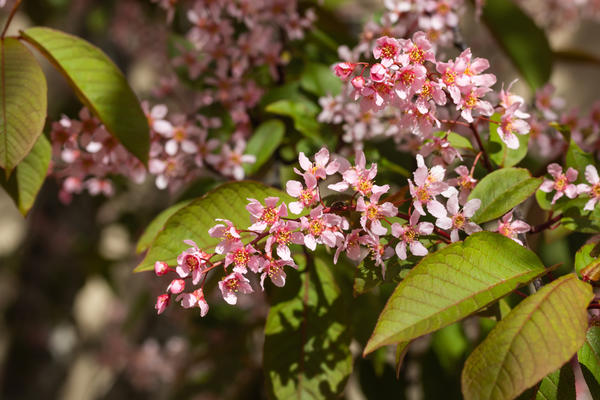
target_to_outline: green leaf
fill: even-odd
[[[519,168],[505,168],[495,171],[485,176],[477,185],[470,195],[469,199],[477,198],[481,200],[481,206],[474,215],[472,220],[477,223],[483,223],[500,217],[524,201],[534,193],[542,183],[543,178],[533,178],[528,170]]]
[[[272,156],[280,144],[285,134],[285,125],[279,120],[273,119],[264,122],[258,126],[248,142],[245,153],[256,156],[256,162],[252,164],[244,164],[244,169],[247,175],[251,175],[257,172]]]
[[[582,210],[589,198],[585,197],[580,197],[575,199],[569,200],[563,204],[559,208],[562,212],[564,216],[561,220],[561,224],[568,229],[574,231],[594,234],[600,232],[600,208],[596,207],[591,211]],[[559,200],[557,204],[561,201]]]
[[[294,128],[307,137],[319,140],[320,124],[316,121],[316,116],[318,112],[318,107],[311,102],[299,100],[298,101],[288,100],[279,100],[266,106],[266,111],[279,115],[291,117],[294,122]]]
[[[583,246],[576,252],[575,257],[574,266],[577,273],[589,265],[600,257],[600,243],[588,243]]]
[[[523,301],[504,319],[498,323],[483,342],[477,347],[466,361],[462,375],[462,388],[465,400],[484,399],[512,399],[567,362],[584,342],[588,321],[587,306],[593,297],[592,286],[582,282],[572,273],[554,281]]]
[[[397,380],[400,376],[400,372],[403,364],[403,362],[408,350],[408,348],[411,342],[407,341],[408,342],[401,342],[396,345],[395,360],[395,364],[396,376]]]
[[[142,253],[150,247],[160,230],[162,230],[165,224],[171,216],[178,212],[182,208],[190,204],[193,200],[186,200],[173,205],[159,213],[146,228],[144,232],[137,242],[136,251],[138,253]]]
[[[585,342],[578,352],[578,358],[584,378],[591,392],[595,399],[599,398],[600,394],[600,326],[593,325],[587,330]]]
[[[0,41],[0,67],[2,71],[0,77],[2,90],[0,92],[0,167],[5,168],[7,178],[18,163],[23,160],[31,150],[43,131],[47,109],[47,87],[44,75],[38,63],[27,47],[15,38],[5,38]]]
[[[489,126],[490,132],[489,142],[487,148],[488,153],[491,160],[501,167],[511,167],[519,163],[527,154],[528,148],[529,135],[515,134],[519,141],[519,148],[510,150],[501,138],[497,131],[501,116],[497,113],[490,118],[496,122],[490,122]]]
[[[310,93],[320,97],[328,95],[337,95],[341,92],[342,84],[341,80],[336,76],[328,66],[317,63],[307,63],[300,78],[300,87]]]
[[[367,344],[364,353],[367,354],[384,345],[410,340],[434,331],[456,322],[489,305],[511,292],[517,287],[532,280],[546,272],[544,266],[534,253],[502,235],[490,232],[479,232],[469,237],[463,242],[457,242],[425,257],[396,288],[381,314],[371,338]]]
[[[350,315],[343,302],[341,294],[330,269],[330,255],[317,255],[314,260],[301,256],[296,258],[300,270],[290,272],[285,287],[277,290],[265,325],[264,368],[270,399],[332,399],[341,395],[347,379],[352,371],[352,357],[349,349],[351,340],[348,317]]]
[[[452,147],[459,149],[466,149],[473,150],[471,142],[465,137],[455,132],[439,131],[433,134],[436,136],[442,138],[446,136],[448,141]]]
[[[581,181],[581,182],[585,181],[584,173],[587,165],[595,165],[595,161],[593,155],[585,152],[571,139],[567,152],[566,157],[566,168],[571,167],[575,169],[579,172],[577,182]]]
[[[19,210],[23,215],[27,214],[33,205],[37,195],[46,177],[51,158],[51,145],[44,135],[40,135],[31,151],[16,168],[16,174],[12,174],[10,179],[6,180],[4,176],[0,175],[0,183],[7,191],[13,199]]]
[[[162,230],[157,235],[141,263],[136,267],[135,272],[153,270],[155,261],[162,261],[175,266],[177,255],[190,246],[182,242],[187,239],[194,240],[201,248],[210,249],[220,242],[220,238],[211,238],[207,231],[218,223],[215,219],[220,218],[229,220],[242,229],[246,228],[251,225],[249,214],[245,207],[249,203],[247,198],[254,198],[264,203],[264,198],[272,196],[278,197],[285,202],[293,201],[291,197],[279,190],[265,186],[257,182],[244,181],[224,184],[182,208],[169,217]]]
[[[102,121],[108,131],[123,144],[125,148],[145,164],[147,163],[150,143],[148,122],[138,99],[128,84],[124,76],[111,60],[98,48],[80,38],[53,29],[42,27],[34,27],[26,30],[21,33],[24,39],[38,49],[59,71],[66,79],[84,105]]]
[[[566,364],[561,368],[544,377],[540,383],[536,396],[536,400],[559,400],[574,399],[576,398],[575,385],[575,378],[570,364]]]
[[[549,42],[543,30],[536,26],[532,19],[510,0],[487,0],[483,9],[483,19],[493,35],[533,90],[544,85],[549,79],[552,71],[553,55]]]

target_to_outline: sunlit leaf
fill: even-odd
[[[244,165],[244,169],[247,175],[251,175],[257,172],[265,163],[269,161],[281,142],[285,134],[285,126],[281,121],[274,119],[263,122],[260,126],[258,126],[249,140],[245,152],[246,154],[255,155],[256,159],[255,163],[247,164]]]
[[[512,399],[567,362],[585,341],[588,322],[587,306],[593,297],[591,286],[582,282],[572,273],[554,281],[523,301],[504,319],[497,324],[487,337],[471,354],[465,364],[462,375],[462,388],[465,400],[486,399],[497,400]]]
[[[49,142],[44,135],[40,135],[31,151],[16,168],[16,173],[12,174],[8,180],[0,174],[0,183],[13,199],[19,210],[23,215],[27,214],[33,205],[39,191],[46,177],[51,158],[51,147]]]
[[[148,249],[159,232],[164,226],[168,219],[182,208],[190,204],[192,200],[187,200],[178,203],[164,210],[153,219],[137,242],[136,252],[140,253]]]
[[[0,92],[0,167],[5,169],[7,175],[27,156],[42,133],[47,111],[47,89],[46,80],[38,63],[27,47],[15,38],[5,38],[0,41],[0,64],[2,71],[0,78],[0,84],[2,88]]]
[[[53,29],[42,27],[33,27],[22,32],[23,38],[39,50],[59,71],[64,76],[79,98],[102,122],[108,131],[118,139],[124,146],[128,150],[142,162],[147,164],[150,143],[148,122],[141,108],[140,103],[121,72],[115,65],[101,50],[82,39]]]
[[[485,176],[477,185],[468,198],[473,199],[477,198],[481,200],[481,206],[471,219],[477,223],[483,223],[502,216],[513,208],[521,203],[534,194],[542,182],[542,178],[533,178],[528,170],[519,168],[505,168],[495,171]]]
[[[594,398],[600,398],[600,326],[596,325],[593,325],[587,330],[585,344],[578,350],[578,358],[584,378]]]
[[[455,243],[425,257],[397,286],[381,314],[371,338],[367,344],[364,353],[369,353],[381,346],[410,340],[431,332],[458,321],[498,300],[520,286],[547,272],[536,254],[501,235],[489,232],[480,232],[469,237],[463,242]]]

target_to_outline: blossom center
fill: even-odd
[[[562,191],[566,188],[568,181],[567,182],[567,177],[563,174],[561,174],[556,180],[554,186],[557,191]]]
[[[424,61],[424,51],[415,45],[411,51],[410,50],[409,57],[410,61],[414,63],[422,64]]]
[[[277,212],[276,211],[273,207],[265,207],[263,211],[261,218],[261,220],[265,222],[270,225],[271,225],[278,221],[279,217]]]
[[[233,256],[234,263],[238,266],[244,266],[248,264],[249,260],[249,253],[246,249],[242,248],[238,248],[234,253],[234,258]]]
[[[418,234],[415,229],[411,226],[406,226],[406,230],[403,232],[402,236],[403,240],[407,243],[411,243],[417,239],[419,235]]]
[[[453,217],[453,224],[454,228],[459,229],[460,229],[465,225],[466,219],[462,214],[463,213],[460,213],[454,216]]]
[[[320,236],[325,229],[325,225],[318,219],[314,219],[310,221],[309,226],[309,230],[312,235],[316,237]]]
[[[191,270],[194,270],[198,268],[199,266],[199,261],[197,257],[193,255],[186,255],[185,259],[184,260],[185,265]]]
[[[422,202],[426,202],[430,200],[431,196],[429,192],[426,187],[422,186],[417,188],[416,193],[416,197],[418,201]]]

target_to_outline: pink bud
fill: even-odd
[[[169,267],[167,263],[159,261],[157,261],[154,267],[156,275],[159,276],[165,275],[169,270]]]
[[[370,75],[371,79],[375,82],[382,82],[384,81],[386,76],[387,70],[382,64],[377,63],[372,66],[370,70]]]
[[[159,315],[164,312],[164,311],[169,304],[170,300],[170,296],[167,294],[163,294],[159,296],[158,295],[155,307],[156,310]]]
[[[167,292],[169,292],[173,294],[178,294],[182,292],[184,290],[185,286],[185,281],[182,279],[174,279],[169,285],[167,289]]]
[[[357,76],[353,78],[351,82],[353,86],[356,90],[359,90],[363,88],[365,84],[365,80],[363,76]]]
[[[347,62],[343,62],[335,65],[334,70],[335,74],[340,78],[345,81],[352,73],[356,65],[357,64]]]

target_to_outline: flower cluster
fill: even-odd
[[[207,166],[220,175],[238,180],[244,177],[243,163],[251,163],[255,160],[254,156],[244,155],[245,141],[235,137],[235,148],[227,143],[222,144],[217,139],[208,139],[209,131],[220,126],[221,122],[218,118],[209,119],[199,116],[195,121],[179,113],[167,119],[168,109],[163,105],[156,105],[150,109],[144,102],[143,107],[149,122],[151,142],[149,172],[154,176],[157,188],[175,190],[194,179],[207,169],[198,168]],[[65,116],[52,124],[51,134],[53,150],[53,175],[62,182],[60,197],[64,202],[69,202],[72,196],[86,190],[92,195],[103,194],[110,197],[114,191],[111,175],[123,175],[140,184],[146,177],[146,168],[124,148],[85,107],[79,114],[79,119],[71,119]]]
[[[209,236],[220,239],[213,252],[207,252],[190,240],[185,241],[190,247],[178,256],[176,267],[157,260],[154,268],[157,275],[175,274],[164,293],[157,298],[156,309],[161,314],[173,299],[185,308],[199,307],[202,316],[209,310],[203,290],[207,274],[219,266],[225,270],[218,286],[224,299],[228,304],[236,304],[238,295],[254,292],[252,281],[257,280],[264,291],[266,277],[276,286],[284,286],[287,268],[298,268],[292,256],[292,245],[300,245],[313,252],[320,245],[329,248],[336,264],[341,254],[358,263],[369,257],[385,276],[385,261],[395,255],[401,260],[408,260],[410,254],[415,257],[425,256],[431,247],[441,242],[450,243],[460,240],[460,230],[467,236],[482,229],[470,220],[481,204],[479,199],[460,201],[466,186],[464,175],[446,181],[444,167],[438,165],[428,168],[423,157],[418,154],[413,180],[409,180],[411,203],[407,213],[400,212],[396,203],[385,198],[392,188],[388,185],[379,186],[375,182],[378,167],[374,163],[368,166],[363,152],[358,150],[353,164],[341,156],[332,157],[327,149],[322,148],[312,161],[301,152],[299,159],[301,169],[295,170],[301,179],[287,181],[287,193],[296,199],[288,204],[275,197],[267,197],[264,201],[248,198],[249,226],[239,226],[226,219],[219,219],[217,224],[209,230]],[[330,191],[348,194],[349,201],[328,205],[322,195],[325,184]]]
[[[236,130],[249,132],[249,120],[248,110],[254,107],[261,98],[263,91],[256,82],[255,70],[266,67],[273,81],[279,80],[279,67],[285,64],[283,53],[285,41],[303,38],[306,30],[311,26],[315,18],[314,12],[309,9],[303,15],[299,13],[296,0],[225,1],[194,0],[190,8],[185,10],[190,27],[185,36],[192,46],[180,46],[176,57],[172,60],[173,66],[184,69],[191,80],[200,81],[204,90],[199,93],[197,105],[201,107],[208,106],[213,103],[219,103],[227,109],[236,126]],[[170,20],[175,11],[176,1],[153,0],[166,10]]]
[[[500,99],[496,108],[486,97],[497,80],[493,74],[484,73],[489,67],[489,62],[482,58],[473,57],[470,49],[466,49],[455,59],[444,61],[436,59],[434,44],[427,38],[426,33],[418,31],[409,39],[398,39],[386,36],[378,38],[373,45],[372,54],[376,62],[372,64],[355,61],[346,61],[335,65],[334,72],[343,80],[349,82],[346,92],[336,97],[325,97],[320,100],[323,110],[319,117],[321,122],[344,123],[344,140],[360,148],[363,141],[379,135],[392,136],[404,150],[414,150],[421,148],[421,154],[427,155],[435,148],[443,152],[447,164],[458,155],[442,138],[434,138],[432,134],[441,129],[443,123],[452,127],[459,124],[475,129],[479,119],[488,120],[496,111],[500,116],[497,133],[510,149],[519,148],[519,140],[515,134],[528,134],[530,127],[527,119],[531,116],[524,110],[525,100],[503,88],[496,96]],[[456,117],[448,119],[454,113]]]

